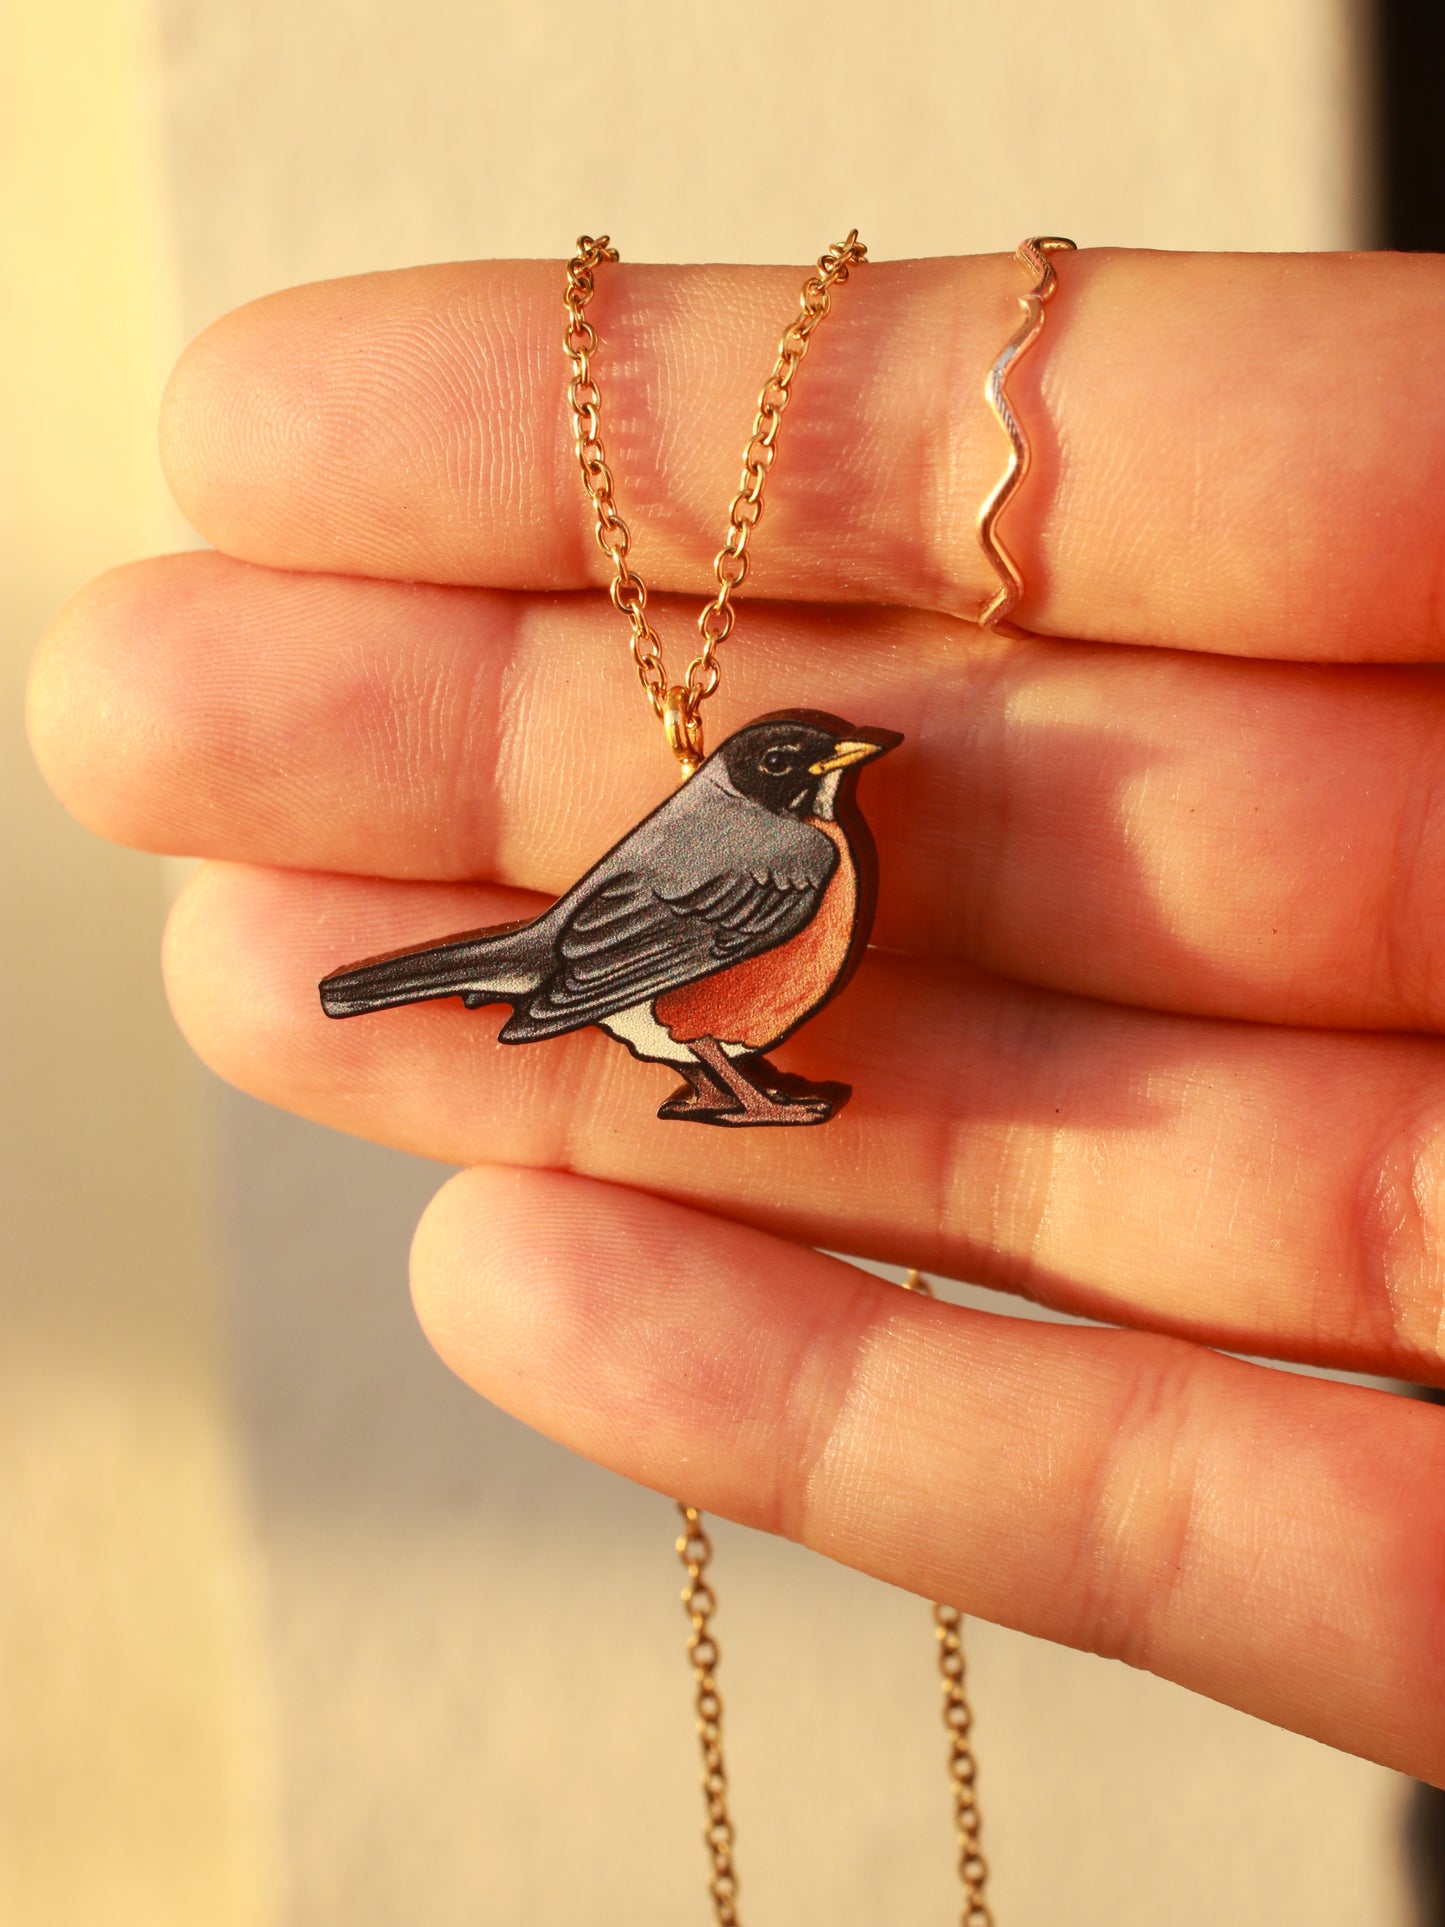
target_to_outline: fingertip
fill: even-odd
[[[525,1307],[526,1294],[498,1289],[508,1277],[517,1282],[527,1268],[523,1248],[529,1217],[547,1213],[547,1174],[506,1166],[479,1166],[457,1173],[433,1197],[417,1225],[410,1251],[410,1286],[413,1305],[424,1334],[448,1367],[465,1379],[468,1361],[484,1342],[486,1328],[513,1300]]]
[[[423,1332],[443,1363],[476,1392],[528,1423],[602,1463],[627,1463],[631,1476],[658,1483],[675,1452],[659,1440],[674,1436],[668,1373],[657,1369],[671,1350],[661,1320],[655,1328],[634,1303],[636,1277],[656,1275],[646,1220],[658,1203],[606,1184],[528,1168],[482,1165],[457,1174],[430,1202],[413,1239],[410,1269],[412,1301]],[[639,1448],[630,1458],[626,1439]]]
[[[215,358],[215,336],[226,329],[230,316],[213,323],[186,346],[167,379],[161,398],[158,422],[158,451],[162,472],[175,502],[192,526],[200,529],[203,523],[198,513],[197,478],[204,468],[197,442],[207,435],[208,411],[202,400],[208,388],[210,370]]]
[[[250,476],[241,438],[237,433],[238,417],[256,404],[258,387],[263,404],[274,384],[274,371],[247,345],[254,342],[253,313],[275,297],[263,297],[215,320],[186,346],[166,382],[159,410],[158,445],[161,468],[175,502],[191,525],[230,554],[247,554],[240,524],[217,514],[217,494],[224,496],[227,486],[244,488]]]
[[[209,1050],[203,1014],[219,939],[218,917],[224,929],[227,877],[234,867],[218,863],[203,863],[186,879],[172,902],[163,931],[161,947],[162,980],[173,1016],[188,1044],[207,1063],[218,1069]]]
[[[70,771],[71,721],[76,692],[69,632],[75,607],[89,591],[83,590],[64,605],[45,629],[31,662],[25,692],[25,723],[32,754],[50,789],[72,814]]]
[[[630,1321],[639,1279],[667,1277],[669,1247],[682,1222],[695,1215],[669,1203],[623,1187],[554,1170],[505,1165],[477,1165],[458,1173],[434,1196],[415,1232],[411,1257],[412,1298],[426,1334],[452,1367],[466,1377],[475,1339],[504,1319],[518,1338],[544,1329],[559,1336],[562,1348],[600,1337],[616,1315]]]
[[[130,633],[129,605],[139,565],[132,565],[103,574],[69,598],[45,629],[32,662],[26,689],[25,717],[32,753],[48,785],[70,814],[86,827],[128,842],[123,812],[116,807],[128,784],[128,766],[135,733],[127,721],[135,689],[115,673],[107,637]]]
[[[415,1235],[411,1272],[413,1300],[422,1329],[446,1365],[482,1396],[575,1450],[660,1490],[691,1481],[710,1506],[774,1530],[787,1528],[787,1499],[818,1412],[830,1410],[839,1360],[849,1359],[885,1288],[851,1267],[753,1230],[625,1187],[554,1171],[481,1167],[455,1177],[434,1199]]]
[[[308,545],[295,540],[300,504],[291,492],[296,470],[314,458],[317,432],[327,419],[326,399],[343,379],[336,366],[345,356],[350,283],[320,283],[267,294],[215,319],[186,346],[166,382],[159,411],[158,442],[161,467],[176,504],[194,528],[228,557],[304,568],[324,566]],[[334,463],[324,471],[335,481]]]
[[[211,552],[189,552],[149,558],[108,571],[73,595],[49,623],[35,654],[27,690],[27,724],[37,764],[60,801],[87,829],[134,847],[180,854],[193,851],[201,826],[225,817],[232,778],[213,683],[193,673],[201,651],[218,652],[212,608],[233,585],[236,566]],[[254,678],[247,695],[255,704]]]
[[[382,272],[302,285],[263,296],[212,322],[184,351],[165,386],[160,415],[161,465],[179,508],[206,539],[230,556],[290,569],[452,582],[472,580],[470,564],[459,566],[449,510],[437,515],[439,437],[411,401],[418,380],[432,381],[432,413],[456,414],[467,432],[482,405],[496,411],[499,400],[476,367],[475,321],[439,327],[437,319],[474,300],[475,269],[468,264],[439,264],[418,270]],[[370,462],[390,476],[389,490],[378,491]],[[354,538],[366,526],[364,561]],[[450,476],[452,455],[444,451],[440,468]],[[448,360],[440,377],[435,366],[439,350]]]
[[[268,952],[275,944],[281,910],[288,898],[287,876],[241,864],[207,862],[199,865],[178,893],[167,918],[161,948],[163,982],[174,1019],[190,1047],[218,1075],[252,1095],[275,1101],[279,1065],[309,1089],[318,1079],[326,1044],[325,1025],[312,986],[321,972],[306,975],[276,967]],[[306,998],[317,1020],[309,1032],[296,1024],[297,1004]]]

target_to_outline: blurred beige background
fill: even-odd
[[[441,1173],[260,1110],[189,1066],[164,1017],[154,959],[166,892],[160,863],[96,846],[61,816],[27,765],[17,723],[25,657],[49,612],[87,576],[132,554],[183,543],[152,453],[159,383],[186,336],[229,306],[284,282],[463,254],[562,255],[579,229],[609,227],[629,256],[805,261],[854,221],[879,256],[1005,248],[1035,229],[1140,247],[1333,248],[1364,241],[1367,134],[1358,24],[1343,0],[1137,0],[704,5],[698,0],[613,0],[613,6],[448,0],[55,0],[0,19],[0,171],[3,175],[4,572],[4,1344],[0,1362],[0,1919],[9,1927],[385,1927],[707,1920],[670,1507],[566,1456],[470,1398],[431,1357],[411,1324],[403,1268],[412,1220]],[[1000,1927],[1410,1922],[1400,1843],[1405,1782],[1117,1667],[975,1624],[968,1630],[987,1831]],[[941,1923],[957,1916],[930,1639],[923,1605],[787,1547],[721,1528],[718,1587],[747,1921]]]

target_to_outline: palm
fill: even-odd
[[[1079,256],[1018,392],[1055,433],[1009,526],[1036,589],[1023,617],[1058,641],[995,642],[962,618],[991,587],[970,531],[1002,453],[979,383],[1012,318],[1013,270],[1004,260],[869,268],[800,379],[749,587],[712,727],[785,705],[817,707],[901,729],[907,746],[867,780],[884,869],[875,954],[850,990],[782,1053],[783,1065],[850,1081],[854,1104],[824,1131],[699,1137],[653,1119],[667,1080],[590,1033],[512,1053],[454,1003],[328,1026],[313,987],[340,960],[534,912],[648,809],[671,779],[605,595],[567,438],[556,267],[534,263],[433,269],[291,292],[229,318],[190,351],[167,401],[165,453],[181,503],[220,551],[145,562],[88,590],[56,623],[34,682],[38,753],[68,804],[110,836],[210,858],[176,908],[166,962],[176,1014],[203,1057],[246,1090],[343,1128],[467,1166],[426,1215],[415,1252],[417,1304],[442,1354],[488,1397],[623,1472],[993,1618],[1130,1659],[1220,1698],[1427,1777],[1445,1779],[1436,1643],[1445,1515],[1445,1435],[1429,1407],[1222,1360],[1211,1346],[1439,1383],[1445,1311],[1445,991],[1437,909],[1445,889],[1440,498],[1445,408],[1426,349],[1445,311],[1445,280],[1433,261]],[[790,270],[619,270],[597,301],[618,485],[673,650],[683,651],[758,380],[795,280]],[[811,1251],[819,1243],[1003,1286],[1137,1330],[1087,1331],[1007,1321],[907,1297]]]

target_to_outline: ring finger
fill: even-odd
[[[453,1163],[501,1161],[563,1167],[654,1189],[813,1242],[1000,1285],[1088,1315],[1171,1330],[1226,1347],[1433,1381],[1442,1376],[1445,1221],[1445,1044],[1419,1039],[1282,1030],[1148,1014],[1022,988],[964,971],[876,953],[849,991],[780,1055],[782,1065],[853,1083],[855,1100],[825,1131],[700,1133],[653,1117],[673,1082],[594,1032],[510,1049],[496,1043],[497,1017],[447,1001],[333,1024],[320,1014],[314,984],[341,961],[530,911],[536,902],[452,886],[391,884],[211,866],[182,895],[168,939],[168,981],[177,1016],[200,1055],[241,1088],[321,1121]]]

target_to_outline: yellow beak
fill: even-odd
[[[832,755],[809,766],[809,773],[816,776],[856,764],[882,753],[886,745],[871,742],[855,741],[843,741],[836,744]]]

